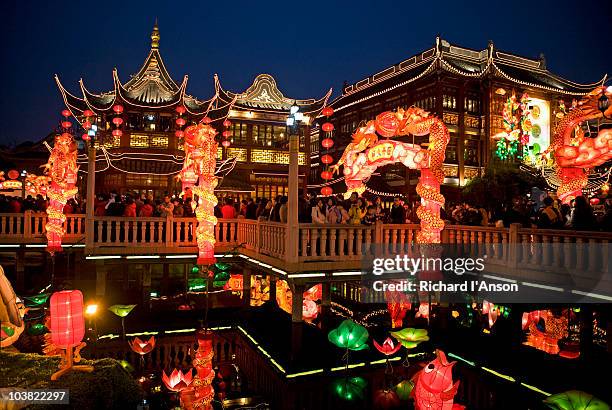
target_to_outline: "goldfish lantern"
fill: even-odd
[[[86,345],[82,342],[85,332],[85,323],[83,311],[83,294],[78,290],[67,290],[54,293],[50,299],[50,322],[51,340],[54,345],[61,349],[66,349],[62,353],[63,358],[60,370],[51,376],[51,380],[56,380],[71,369],[88,372],[94,371],[92,366],[73,366],[73,362],[80,362],[80,357],[79,352]],[[78,347],[73,354],[73,347]]]
[[[414,389],[416,406],[416,410],[451,410],[453,407],[453,399],[457,392],[459,384],[459,380],[453,384],[452,373],[452,369],[456,362],[448,362],[445,354],[440,350],[436,350],[436,358],[421,370],[417,375],[417,381]]]

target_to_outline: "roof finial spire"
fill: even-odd
[[[159,47],[160,33],[159,35],[158,22],[157,18],[156,16],[155,22],[152,33],[151,34],[151,48],[156,49]]]

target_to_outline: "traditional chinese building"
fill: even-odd
[[[511,93],[528,93],[532,107],[537,105],[540,116],[537,138],[543,150],[549,144],[552,121],[561,101],[570,106],[573,98],[579,98],[601,83],[581,84],[570,81],[548,71],[544,57],[533,59],[498,50],[491,41],[484,50],[474,50],[453,45],[438,37],[433,47],[359,81],[343,87],[342,94],[330,103],[335,112],[331,120],[336,130],[336,144],[332,151],[336,161],[348,143],[354,130],[383,111],[416,105],[442,118],[450,131],[451,139],[447,147],[444,165],[446,192],[452,187],[462,186],[470,179],[481,174],[491,158],[495,142],[492,137],[502,131],[502,106]],[[418,174],[400,165],[379,168],[380,176],[374,176],[370,182],[390,186],[390,193],[413,193]],[[311,167],[311,182],[320,183],[320,167]],[[426,143],[427,137],[409,137],[409,142]],[[317,134],[313,133],[311,151],[319,148]],[[342,182],[334,185],[335,191],[345,191]],[[380,193],[369,183],[370,192]]]
[[[191,124],[204,120],[210,120],[219,133],[219,141],[224,131],[232,146],[226,147],[219,146],[218,158],[230,159],[235,157],[237,165],[231,174],[224,179],[218,188],[220,195],[230,193],[234,196],[258,195],[268,198],[287,192],[288,154],[286,120],[292,103],[298,105],[305,116],[300,133],[302,147],[308,147],[310,122],[324,106],[331,94],[331,90],[319,100],[305,100],[286,98],[279,90],[273,77],[264,73],[257,76],[252,86],[242,93],[233,93],[222,88],[218,76],[214,77],[215,94],[209,99],[201,100],[187,93],[188,75],[184,76],[180,83],[175,82],[165,66],[159,48],[160,34],[156,23],[151,36],[151,49],[141,69],[125,83],[120,80],[117,70],[113,70],[113,89],[107,92],[95,93],[87,89],[83,80],[79,81],[81,96],[69,93],[56,75],[56,81],[66,106],[82,125],[89,110],[94,113],[93,124],[97,126],[96,192],[134,192],[158,195],[180,191],[180,184],[176,177],[181,169],[183,158],[182,131]],[[301,174],[305,175],[309,165],[308,156],[304,152],[301,156]],[[83,154],[80,158],[81,170],[87,171],[86,159]]]

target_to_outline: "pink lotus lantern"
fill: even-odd
[[[180,392],[191,385],[192,381],[192,374],[191,370],[184,374],[180,370],[174,369],[170,376],[166,375],[166,373],[162,370],[162,380],[166,387],[171,391],[176,392]]]

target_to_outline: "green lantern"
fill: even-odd
[[[582,391],[572,390],[550,396],[543,401],[546,406],[554,410],[610,410],[609,405],[590,394]]]
[[[216,269],[222,271],[226,271],[230,269],[231,268],[231,264],[228,263],[218,262],[214,264],[214,265]]]
[[[199,274],[200,270],[198,266],[196,265],[194,265],[191,270],[192,275],[193,274],[197,274],[195,275]]]
[[[394,389],[400,400],[406,401],[410,399],[410,396],[415,385],[413,381],[411,380],[403,380],[394,387]]]
[[[408,349],[412,349],[422,342],[429,340],[428,331],[425,329],[406,328],[396,332],[390,332],[390,334],[400,342],[402,346]]]
[[[342,322],[339,327],[329,332],[328,337],[329,341],[338,347],[356,351],[368,349],[367,341],[369,336],[367,329],[351,320],[346,319]]]
[[[133,305],[121,305],[117,304],[109,307],[109,310],[119,317],[123,318],[127,316],[136,306],[135,304]]]
[[[37,295],[24,297],[23,298],[25,306],[30,307],[40,307],[45,304],[46,304],[50,296],[50,293],[42,293]]]
[[[122,332],[122,336],[125,340],[125,317],[138,305],[132,304],[134,305],[124,305],[116,304],[118,305],[113,305],[108,308],[110,312],[112,312],[117,316],[121,318]]]
[[[205,278],[194,278],[188,280],[188,290],[193,292],[202,291],[206,290],[207,286],[207,279]]]
[[[39,336],[49,332],[48,331],[48,330],[44,324],[40,323],[37,323],[32,325],[28,328],[27,333],[32,336]]]
[[[351,401],[361,399],[363,399],[364,395],[364,391],[367,384],[366,380],[360,377],[355,377],[351,378],[345,378],[337,380],[333,383],[333,387],[335,394],[339,397],[344,400]]]

